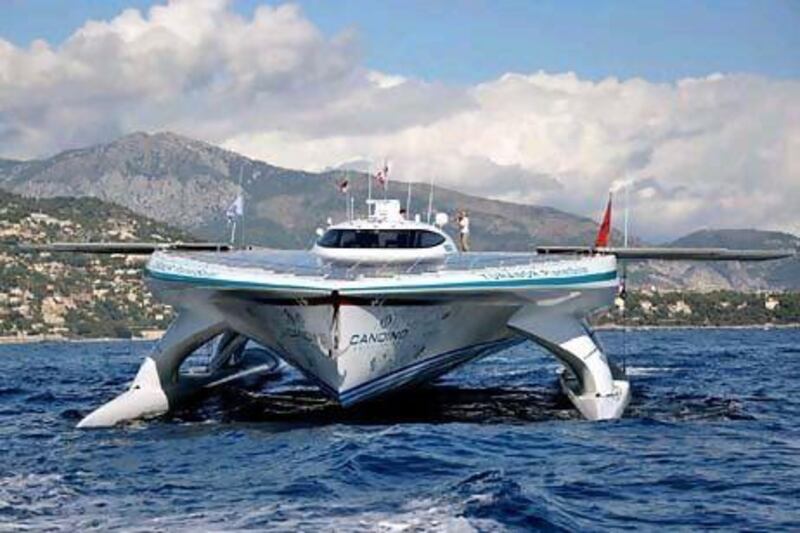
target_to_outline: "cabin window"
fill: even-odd
[[[366,230],[344,229],[333,229],[326,232],[319,240],[317,244],[322,247],[331,248],[387,248],[392,249],[405,248],[431,248],[444,243],[445,239],[442,235],[426,230]]]
[[[418,231],[418,243],[417,247],[422,248],[427,248],[437,246],[443,243],[445,239],[439,234],[427,231]]]

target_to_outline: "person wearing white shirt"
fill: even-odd
[[[459,227],[459,244],[462,252],[466,252],[469,251],[469,219],[467,211],[460,211],[457,218],[457,222]]]

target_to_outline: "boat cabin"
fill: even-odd
[[[369,214],[366,219],[357,219],[330,226],[318,239],[312,251],[326,260],[348,263],[398,263],[443,260],[446,255],[457,252],[455,244],[449,236],[437,226],[406,218],[401,211],[399,200],[368,200]]]

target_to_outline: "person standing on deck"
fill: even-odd
[[[459,245],[462,252],[469,252],[469,219],[467,210],[463,210],[458,213],[457,221],[459,228]]]

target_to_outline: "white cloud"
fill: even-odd
[[[659,85],[640,79],[587,81],[571,73],[508,74],[475,86],[454,86],[369,70],[361,64],[357,36],[350,32],[327,38],[293,6],[259,7],[249,19],[236,14],[225,0],[176,0],[145,13],[129,9],[110,21],[89,21],[58,47],[38,40],[25,50],[0,41],[0,156],[35,156],[108,139],[135,130],[172,130],[217,143],[279,165],[315,170],[353,161],[391,159],[396,177],[426,182],[432,174],[442,185],[509,200],[542,203],[598,217],[607,189],[632,182],[633,221],[637,232],[655,238],[671,236],[700,227],[758,227],[800,231],[800,83],[743,75],[716,74]]]

